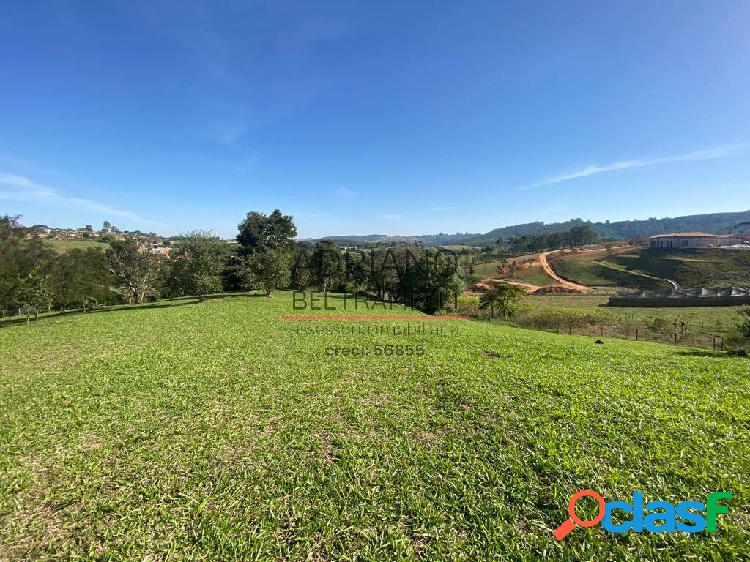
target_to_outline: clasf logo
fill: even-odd
[[[630,531],[637,533],[645,531],[655,533],[674,532],[697,533],[705,530],[712,533],[717,531],[718,515],[729,511],[728,506],[720,504],[720,500],[731,500],[733,492],[713,492],[708,494],[706,504],[695,501],[683,501],[676,505],[665,501],[653,501],[646,504],[644,509],[643,492],[633,492],[632,503],[617,501],[605,502],[602,496],[593,490],[582,490],[573,495],[570,499],[568,508],[569,518],[554,531],[555,538],[560,541],[572,531],[576,525],[587,528],[592,527],[600,523],[606,531],[614,533],[626,533]],[[575,513],[576,503],[583,497],[591,497],[598,502],[598,513],[592,520],[582,520]],[[621,512],[631,518],[616,522],[612,520],[615,512]]]

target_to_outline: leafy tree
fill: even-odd
[[[402,245],[381,251],[374,251],[369,289],[377,292],[378,299],[389,298],[428,313],[432,313],[442,308],[463,290],[463,283],[456,257],[452,255],[419,247]]]
[[[238,227],[239,231],[237,239],[243,254],[247,255],[270,248],[276,249],[280,248],[291,249],[294,245],[293,240],[297,233],[292,216],[282,214],[277,208],[269,215],[254,211],[247,213],[246,217]]]
[[[55,253],[45,245],[35,232],[25,228],[19,222],[20,216],[6,216],[0,217],[0,310],[5,310],[9,308],[13,297],[21,283],[25,279],[35,270],[40,274],[46,273],[55,257]]]
[[[245,258],[245,270],[246,274],[245,289],[262,288],[269,298],[272,294],[273,289],[288,285],[290,276],[291,254],[287,248],[272,247],[253,253]]]
[[[352,251],[345,253],[344,260],[346,287],[349,292],[359,293],[367,289],[368,284],[372,277],[371,266],[369,259],[370,254],[366,251]]]
[[[172,252],[172,270],[170,276],[170,285],[174,293],[181,295],[202,295],[222,291],[223,287],[222,277],[229,251],[227,244],[219,238],[202,231],[194,231],[182,236],[181,242]]]
[[[496,310],[500,317],[511,318],[516,314],[520,300],[526,293],[518,286],[506,283],[498,283],[493,289],[481,295],[480,300],[480,309],[490,309],[492,318],[496,314]]]
[[[121,241],[115,240],[110,243],[110,248],[107,252],[108,266],[124,297],[131,303],[142,303],[147,296],[158,293],[157,289],[160,278],[160,257],[141,248],[137,242],[131,239]]]
[[[243,287],[247,289],[260,288],[266,291],[266,296],[271,296],[273,289],[288,285],[293,257],[294,243],[293,239],[297,233],[292,216],[284,215],[278,209],[267,215],[254,211],[250,212],[238,227],[239,231],[237,238],[239,245],[238,255],[240,259],[235,266],[236,274],[241,280]]]
[[[43,276],[35,269],[25,278],[21,281],[14,294],[14,301],[20,312],[26,315],[28,324],[32,312],[37,319],[40,311],[49,310],[52,302],[52,297],[51,292]]]
[[[96,303],[103,303],[112,304],[116,300],[111,288],[113,280],[108,264],[107,256],[99,250],[90,248],[85,250],[74,249],[58,257],[52,267],[50,281],[54,295],[54,305],[66,308],[90,308],[89,304]]]
[[[597,237],[595,232],[590,224],[583,224],[583,225],[572,227],[569,232],[571,246],[580,246],[593,243]]]
[[[311,270],[311,281],[321,290],[325,292],[343,283],[344,265],[340,252],[332,240],[322,240],[316,246],[313,252],[310,260]]]
[[[291,268],[289,284],[290,288],[297,290],[302,290],[309,286],[312,277],[311,272],[311,255],[310,247],[306,244],[298,244],[294,252],[293,263]]]

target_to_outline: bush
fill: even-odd
[[[740,334],[743,338],[750,338],[750,308],[746,308],[740,311],[740,313],[744,320],[738,325],[738,329]]]
[[[573,310],[569,309],[549,307],[551,308],[531,310],[521,314],[516,318],[516,322],[519,326],[542,330],[571,330],[600,325],[605,322],[608,318],[607,314],[600,311]]]

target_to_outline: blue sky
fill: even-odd
[[[0,213],[23,214],[23,223],[74,226],[112,221],[116,226],[175,234],[200,227],[230,237],[247,210],[292,212],[302,236],[334,234],[476,232],[532,220],[555,221],[576,217],[613,220],[749,209],[750,199],[750,2],[694,2],[355,2],[182,2],[172,1],[75,2],[57,1],[5,3],[0,13]]]

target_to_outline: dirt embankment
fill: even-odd
[[[546,274],[559,283],[562,287],[583,293],[588,292],[588,287],[565,280],[556,274],[550,265],[547,259],[548,255],[555,252],[544,252],[540,254],[539,259],[542,268]]]

